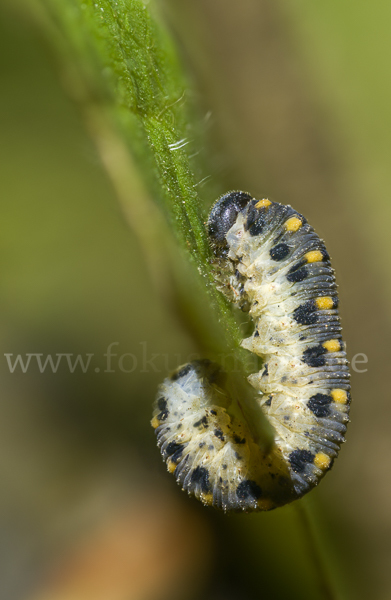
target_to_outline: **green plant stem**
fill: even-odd
[[[165,223],[156,207],[150,199],[136,171],[135,166],[120,139],[114,135],[107,123],[102,118],[101,114],[90,109],[86,115],[86,120],[103,162],[115,188],[119,202],[128,223],[137,237],[145,258],[151,280],[159,294],[165,301],[167,305],[174,305],[176,296],[172,284],[172,273],[164,258],[165,254],[162,250],[162,245],[168,242],[167,236],[163,235],[162,229],[165,229]],[[254,394],[252,389],[247,383],[240,372],[245,367],[236,361],[236,366],[242,367],[239,372],[229,374],[231,397],[238,400],[239,411],[248,424],[255,442],[259,444],[264,452],[271,448],[273,437],[273,429],[265,419],[254,399]],[[129,201],[129,191],[136,194],[139,201],[137,205]],[[192,337],[200,335],[198,330]]]
[[[242,335],[231,306],[215,286],[211,260],[212,256],[206,232],[194,169],[201,173],[203,168],[194,164],[192,142],[197,126],[189,126],[194,117],[187,100],[188,83],[184,77],[171,40],[150,9],[140,0],[29,0],[52,46],[56,48],[63,80],[68,91],[81,107],[88,127],[118,196],[122,209],[139,240],[144,252],[151,277],[159,294],[169,303],[175,303],[172,281],[175,276],[174,263],[168,231],[173,232],[179,245],[195,267],[209,298],[208,310],[198,314],[198,321],[211,323],[214,351],[234,355],[241,375],[237,377],[244,405],[249,405],[249,410],[242,410],[245,420],[250,421],[255,438],[265,446],[270,445],[273,438],[272,429],[255,405],[254,392],[246,382],[252,363],[250,353],[240,347]],[[187,289],[182,285],[181,294],[186,297]],[[204,336],[204,347],[212,341]],[[187,301],[198,304],[192,297]],[[249,416],[258,412],[256,419]]]
[[[330,575],[326,566],[322,555],[319,546],[309,513],[305,500],[301,500],[294,503],[297,512],[308,554],[313,563],[315,571],[316,572],[320,591],[325,600],[339,600],[330,579]]]
[[[248,353],[240,347],[241,333],[229,303],[216,289],[210,261],[212,257],[205,229],[205,218],[201,213],[196,181],[190,160],[189,125],[192,115],[185,102],[187,83],[183,77],[171,43],[166,33],[154,20],[141,0],[30,0],[52,44],[57,49],[63,80],[68,91],[80,105],[100,154],[116,190],[125,214],[131,215],[133,229],[140,239],[147,256],[153,255],[160,265],[167,257],[161,247],[161,236],[155,234],[161,226],[162,221],[157,211],[152,208],[152,202],[159,208],[178,243],[196,269],[209,296],[214,321],[221,324],[222,334],[218,342],[222,351],[234,351],[245,370]],[[134,175],[137,170],[142,176],[144,191],[139,198],[139,185],[134,189]],[[113,152],[120,159],[118,163],[109,155]],[[132,220],[137,211],[138,219]]]

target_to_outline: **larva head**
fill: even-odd
[[[238,214],[252,199],[251,195],[247,193],[239,191],[234,191],[223,196],[218,199],[212,208],[208,221],[208,233],[213,249],[223,250],[227,244],[226,239],[226,235],[235,222]]]

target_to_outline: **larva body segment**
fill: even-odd
[[[264,200],[257,201],[244,192],[232,192],[219,199],[212,209],[208,223],[208,231],[216,262],[216,285],[235,305],[248,312],[254,323],[254,333],[242,342],[242,346],[264,359],[261,370],[247,378],[258,394],[259,406],[275,430],[274,446],[266,456],[254,442],[246,423],[230,417],[226,410],[231,401],[224,389],[224,377],[218,366],[208,361],[196,361],[182,367],[160,387],[152,421],[163,457],[183,488],[205,503],[226,510],[268,510],[298,498],[315,486],[331,466],[344,439],[350,400],[349,372],[338,313],[338,301],[334,273],[324,244],[304,218],[290,207]]]

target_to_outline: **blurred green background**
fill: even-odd
[[[290,506],[267,514],[224,516],[187,498],[164,470],[149,421],[157,383],[194,351],[193,343],[156,296],[148,278],[143,256],[121,213],[115,195],[79,113],[63,89],[51,50],[25,11],[4,2],[0,7],[0,171],[2,276],[0,281],[1,325],[0,482],[0,597],[9,600],[177,600],[317,599],[322,597],[295,508]],[[353,406],[346,444],[331,474],[307,499],[323,555],[340,598],[385,600],[391,598],[391,519],[389,362],[391,273],[389,248],[391,209],[391,40],[389,34],[391,6],[388,2],[284,0],[156,0],[156,4],[172,30],[185,65],[194,80],[194,94],[201,108],[211,158],[206,174],[225,183],[225,189],[240,189],[290,205],[304,214],[327,243],[340,287],[342,321],[350,359],[362,352],[369,360],[352,372]],[[34,361],[26,373],[9,371],[5,354],[92,354],[90,370],[71,373],[63,362],[56,373],[40,373]],[[105,372],[107,347],[113,342],[113,372]],[[119,370],[118,358],[127,353],[122,363],[129,373]]]

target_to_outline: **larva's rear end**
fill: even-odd
[[[227,411],[232,401],[223,388],[224,376],[219,366],[209,361],[195,361],[181,367],[159,387],[159,398],[155,402],[152,423],[156,432],[158,444],[168,469],[174,476],[183,489],[204,503],[228,511],[269,510],[294,499],[295,495],[290,484],[289,469],[276,447],[266,456],[253,441],[247,424],[234,417]]]

